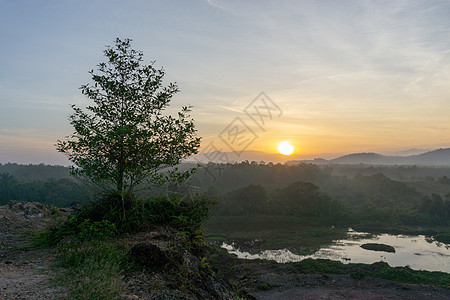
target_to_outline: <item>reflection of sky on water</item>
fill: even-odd
[[[373,263],[379,261],[387,262],[391,266],[408,266],[414,269],[418,270],[441,271],[450,273],[450,245],[430,240],[421,235],[417,236],[393,235],[386,234],[376,235],[370,235],[366,233],[354,232],[350,228],[347,239],[334,241],[329,247],[324,247],[312,255],[304,256],[294,254],[287,249],[273,250],[265,250],[258,254],[253,254],[246,252],[242,252],[235,248],[234,244],[229,244],[223,243],[222,247],[241,258],[248,259],[261,259],[274,260],[280,263],[299,261],[306,258],[320,258],[336,260],[346,263]],[[396,252],[392,253],[367,250],[360,247],[363,243],[378,243],[390,245],[395,248]]]

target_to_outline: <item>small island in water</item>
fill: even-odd
[[[376,251],[381,251],[386,252],[395,253],[395,248],[389,245],[377,243],[364,243],[366,244],[362,244],[360,247],[367,250]]]

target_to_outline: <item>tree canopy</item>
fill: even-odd
[[[75,131],[63,141],[58,140],[56,147],[59,152],[65,153],[73,164],[72,173],[77,176],[85,177],[106,187],[121,193],[130,191],[140,183],[160,177],[159,170],[177,165],[181,159],[197,153],[201,140],[196,135],[193,119],[189,116],[190,106],[183,106],[176,117],[163,114],[171,99],[179,90],[175,82],[163,85],[164,70],[155,68],[154,63],[143,65],[143,52],[131,49],[131,40],[117,38],[113,47],[109,46],[103,51],[107,61],[98,64],[98,72],[90,71],[93,83],[81,86],[82,93],[94,103],[84,110],[72,104],[73,113],[69,116],[69,120]],[[186,176],[188,172],[178,173],[174,168],[171,175]]]

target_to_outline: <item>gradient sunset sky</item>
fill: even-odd
[[[71,103],[83,107],[91,103],[80,94],[79,86],[91,82],[88,71],[104,60],[103,51],[106,45],[112,45],[116,37],[133,39],[132,48],[143,51],[145,62],[156,61],[155,66],[166,69],[166,83],[176,81],[182,91],[172,99],[169,112],[176,112],[182,106],[193,105],[193,115],[204,150],[209,145],[223,151],[230,151],[229,130],[238,125],[254,134],[254,138],[238,147],[275,153],[278,142],[288,140],[295,146],[297,157],[307,158],[355,152],[388,152],[416,147],[429,148],[450,147],[450,1],[394,1],[281,1],[210,0],[174,1],[99,1],[65,0],[45,1],[0,0],[0,162],[67,164],[65,157],[55,151],[55,142],[74,132],[67,120]],[[271,118],[265,117],[263,126],[244,112],[261,105],[260,92],[273,109]]]

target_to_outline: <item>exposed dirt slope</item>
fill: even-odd
[[[31,250],[26,247],[30,246],[31,232],[42,229],[46,224],[55,218],[50,216],[55,213],[64,214],[68,211],[53,209],[40,203],[27,203],[12,201],[7,206],[0,206],[0,299],[55,299],[66,298],[67,293],[64,288],[52,285],[50,276],[53,254],[48,250]]]
[[[369,277],[358,279],[343,275],[301,274],[293,266],[259,261],[238,260],[222,252],[217,253],[213,269],[241,287],[239,293],[241,297],[249,299],[450,299],[450,289],[403,284]],[[55,221],[54,215],[68,215],[68,211],[48,207],[39,203],[10,202],[7,206],[0,206],[0,299],[68,299],[68,292],[65,288],[52,285],[51,278],[51,266],[54,260],[54,254],[49,250],[31,250],[27,248],[30,244],[30,232],[42,229],[49,222]],[[218,278],[214,280],[200,275],[197,271],[201,263],[187,252],[180,256],[179,271],[191,279],[181,283],[177,269],[174,274],[166,269],[155,269],[149,266],[138,272],[123,275],[129,287],[129,293],[123,296],[127,299],[206,299],[218,292],[223,300],[234,298],[235,294],[227,283]],[[173,233],[168,229],[161,229],[154,232],[148,232],[129,237],[124,240],[132,246],[141,245],[140,249],[144,249],[144,254],[155,251],[155,244],[163,253],[167,240],[173,240]],[[189,289],[189,285],[194,285],[196,291]],[[145,256],[144,263],[149,256]]]

